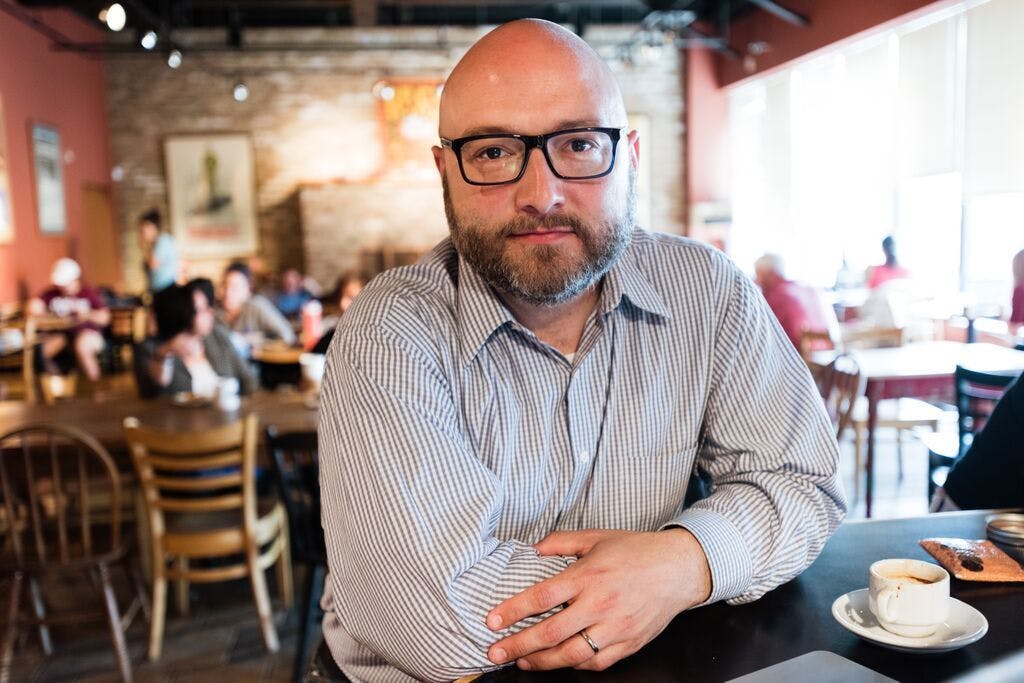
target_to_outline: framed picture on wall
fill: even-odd
[[[6,244],[13,241],[14,233],[7,150],[4,120],[3,99],[0,95],[0,244]]]
[[[378,100],[378,116],[380,121],[386,162],[385,172],[389,177],[434,179],[437,174],[430,147],[437,142],[439,96],[443,81],[439,79],[392,79],[377,83],[373,88]]]
[[[40,231],[45,235],[59,235],[65,233],[67,226],[62,167],[62,156],[59,130],[55,126],[36,122],[31,125],[31,142],[35,180],[35,194]]]
[[[254,159],[250,137],[242,133],[220,133],[216,134],[181,134],[168,136],[164,141],[164,152],[170,226],[184,257],[194,259],[227,258],[252,254],[256,248],[256,218],[254,198]]]

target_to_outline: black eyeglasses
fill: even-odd
[[[614,165],[617,147],[623,128],[584,127],[557,131],[542,135],[496,134],[475,135],[454,139],[440,138],[441,146],[450,148],[456,154],[463,179],[470,185],[497,185],[513,183],[519,180],[525,171],[531,150],[536,147],[542,150],[550,169],[557,178],[569,180],[584,180],[602,177],[610,173]]]

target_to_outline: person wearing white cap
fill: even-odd
[[[41,335],[43,359],[48,372],[59,372],[58,356],[72,348],[78,366],[90,380],[95,381],[100,377],[100,368],[97,356],[102,350],[105,343],[101,330],[110,323],[110,311],[98,290],[83,283],[81,269],[78,263],[70,258],[61,258],[55,263],[51,273],[51,286],[29,304],[29,314],[36,316],[51,315],[68,321],[68,329],[58,332],[49,332]]]

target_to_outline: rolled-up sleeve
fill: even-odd
[[[494,532],[504,500],[499,480],[466,447],[449,387],[436,362],[422,348],[392,331],[370,326],[356,331],[342,323],[328,354],[319,431],[324,526],[336,617],[347,636],[412,677],[422,680],[448,680],[495,667],[486,657],[486,649],[502,636],[485,628],[485,615],[503,600],[567,567],[564,557],[541,557],[528,543],[496,540]],[[540,617],[516,624],[515,631],[537,621]]]

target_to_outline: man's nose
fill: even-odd
[[[564,200],[562,189],[563,181],[553,174],[542,149],[536,148],[531,150],[526,160],[526,168],[521,178],[516,184],[516,209],[532,215],[545,215],[562,207]]]

